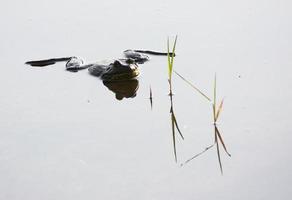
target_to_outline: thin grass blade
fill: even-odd
[[[171,111],[171,118],[172,132],[173,144],[174,152],[175,162],[177,162],[177,158],[176,145],[175,129],[175,124],[173,114]]]
[[[221,161],[220,152],[219,145],[217,141],[216,145],[217,149],[217,155],[220,168],[221,173],[223,176],[223,169]]]
[[[214,104],[212,104],[213,114],[214,125],[215,123],[216,125],[216,119],[215,118],[216,112],[216,108]]]
[[[177,35],[176,35],[173,47],[172,51],[171,62],[171,67],[173,67],[174,56],[176,47],[177,39]]]
[[[198,157],[203,154],[210,149],[215,145],[215,143],[207,147],[201,152],[195,155],[189,159],[187,160],[183,163],[180,165],[182,166],[188,163],[194,159]]]
[[[214,81],[213,92],[213,118],[215,124],[216,122],[216,72],[215,75]]]
[[[228,151],[222,137],[216,125],[215,126],[216,135],[218,135],[220,141],[227,155],[231,157],[231,155]]]
[[[171,78],[171,72],[172,74],[171,69],[172,71],[171,67],[172,69],[171,64],[170,54],[169,41],[169,37],[167,40],[167,51],[168,65],[168,69],[169,81]]]
[[[195,86],[189,81],[183,77],[183,76],[178,73],[179,72],[174,71],[179,77],[187,83],[198,92],[205,98],[210,102],[211,102],[211,99],[206,95],[199,89]]]
[[[220,113],[223,107],[223,105],[224,99],[222,99],[219,106],[217,111],[216,114],[215,118],[215,122],[218,120]]]
[[[184,137],[179,128],[176,118],[174,112],[173,115],[175,126],[179,133],[182,139],[184,140]]]
[[[151,85],[150,87],[150,93],[149,96],[150,94],[149,100],[150,98],[151,111],[153,107],[153,103],[152,92]]]
[[[214,125],[214,143],[215,145],[218,141],[217,138],[216,125]]]

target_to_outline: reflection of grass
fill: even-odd
[[[153,107],[153,103],[152,92],[151,85],[150,87],[150,93],[149,100],[150,98],[151,111]]]
[[[217,110],[216,94],[217,96],[217,86],[216,73],[215,75],[214,81],[213,94],[213,105],[212,103],[213,110],[214,128],[215,141],[214,144],[216,144],[217,153],[220,169],[222,174],[223,172],[223,171],[220,154],[220,150],[218,140],[219,137],[219,140],[225,151],[228,156],[230,156],[232,155],[228,152],[223,140],[223,139],[218,129],[217,124],[216,124],[223,106],[223,98],[221,101]]]
[[[173,107],[173,102],[172,95],[170,95],[171,107],[170,109],[171,119],[172,134],[173,144],[175,160],[177,163],[177,159],[176,142],[176,129],[179,133],[181,138],[184,139],[184,138],[181,131],[180,131],[176,118]]]
[[[215,74],[213,90],[213,100],[206,95],[199,89],[181,75],[179,73],[175,72],[179,77],[187,83],[193,88],[202,96],[209,102],[212,103],[213,115],[214,132],[215,138],[214,144],[205,148],[206,149],[202,151],[186,161],[185,161],[184,165],[185,164],[189,162],[195,158],[201,155],[211,148],[215,145],[216,145],[217,151],[217,155],[221,173],[223,173],[222,163],[221,160],[220,154],[219,141],[218,143],[219,140],[223,148],[228,156],[230,156],[232,155],[228,152],[225,144],[221,134],[220,133],[217,126],[217,121],[219,117],[223,107],[223,98],[220,102],[219,106],[217,108],[217,85],[216,74]]]
[[[174,111],[173,106],[173,104],[172,81],[173,65],[174,61],[175,51],[177,39],[177,35],[175,38],[175,40],[172,48],[172,52],[170,52],[170,48],[169,39],[168,37],[167,44],[167,49],[168,67],[168,75],[169,89],[169,93],[171,104],[170,112],[171,116],[171,120],[172,134],[173,144],[175,161],[177,162],[177,158],[176,143],[176,130],[178,131],[181,138],[184,139],[184,138],[180,129],[179,128],[178,124]]]

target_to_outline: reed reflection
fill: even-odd
[[[149,98],[150,102],[151,110],[153,109],[153,103],[152,90],[150,85],[150,89]]]
[[[171,124],[172,133],[173,147],[174,152],[175,162],[177,162],[177,158],[176,139],[176,129],[183,140],[184,138],[179,128],[176,118],[174,110],[173,102],[172,77],[175,51],[177,40],[177,36],[176,36],[173,44],[172,51],[171,53],[170,50],[170,42],[168,37],[167,43],[167,47],[168,71],[168,76],[169,90],[169,94],[171,106],[170,108]]]
[[[173,94],[171,94],[169,95],[170,99],[170,105],[171,103],[170,110],[171,127],[172,133],[173,146],[175,162],[177,162],[177,157],[176,140],[176,133],[177,135],[176,130],[179,134],[180,138],[184,140],[184,137],[178,125],[178,124],[174,110],[173,98]]]
[[[228,152],[222,136],[217,126],[217,122],[223,107],[223,104],[224,100],[222,99],[219,104],[219,106],[217,106],[217,84],[216,75],[215,73],[213,92],[213,99],[210,98],[204,93],[181,75],[179,73],[175,72],[178,76],[188,84],[203,97],[212,105],[213,115],[214,135],[214,142],[212,145],[208,146],[202,151],[196,154],[182,164],[180,165],[182,166],[201,155],[213,147],[216,146],[217,154],[218,161],[221,173],[223,174],[223,169],[221,159],[220,151],[220,147],[219,145],[221,144],[225,152],[228,156],[232,155]]]
[[[187,160],[183,163],[180,165],[182,166],[190,162],[196,158],[200,156],[215,146],[216,146],[216,149],[218,161],[221,173],[222,175],[223,173],[223,168],[221,160],[220,148],[219,144],[220,146],[220,142],[224,150],[228,156],[232,156],[231,155],[227,150],[226,146],[217,126],[215,122],[214,125],[214,143],[212,145],[208,146],[202,151],[196,154]]]

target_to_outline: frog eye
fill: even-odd
[[[115,60],[113,64],[115,67],[120,66],[121,66],[120,62],[116,60]]]

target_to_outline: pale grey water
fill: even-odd
[[[41,1],[31,0],[2,2],[0,8],[1,41],[0,50],[1,63],[0,86],[0,200],[31,199],[222,199],[289,199],[291,195],[291,130],[292,94],[291,90],[292,42],[291,1],[192,1],[113,1]],[[75,55],[91,61],[121,57],[123,50],[130,48],[165,50],[167,36],[173,37],[178,34],[177,56],[175,60],[175,69],[207,93],[211,95],[214,73],[218,75],[218,96],[225,99],[223,111],[219,121],[219,128],[232,157],[227,157],[221,149],[224,175],[220,174],[216,151],[212,149],[183,167],[180,164],[213,142],[212,112],[209,104],[176,75],[173,79],[175,112],[185,138],[177,141],[178,163],[174,162],[170,123],[167,75],[167,61],[165,57],[152,57],[150,62],[140,66],[139,88],[136,98],[117,101],[113,93],[106,88],[98,78],[89,75],[86,70],[76,73],[65,72],[63,63],[45,68],[31,68],[23,64],[26,60],[44,58]],[[150,109],[149,94],[150,84],[153,92],[153,110]]]

